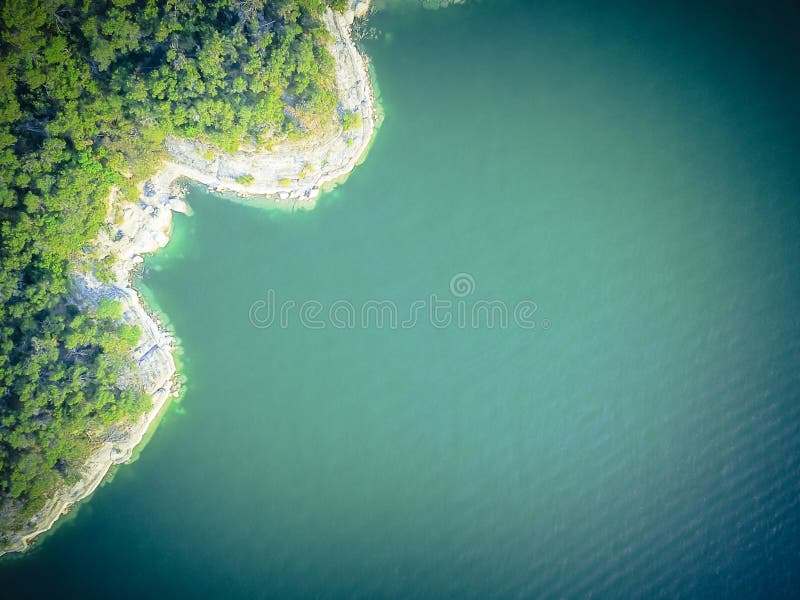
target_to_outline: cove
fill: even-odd
[[[479,2],[432,12],[406,7],[371,18],[379,37],[364,41],[379,81],[386,118],[365,163],[309,212],[276,212],[227,201],[192,185],[187,198],[194,215],[176,217],[174,237],[164,251],[147,259],[140,285],[168,319],[181,344],[186,390],[135,463],[123,469],[29,555],[0,562],[0,582],[12,597],[63,595],[99,596],[336,597],[738,596],[785,595],[797,587],[800,396],[800,193],[797,54],[788,19],[719,7],[530,2]],[[319,303],[389,301],[404,309],[435,293],[441,300],[535,302],[535,328],[444,326],[422,318],[412,327],[333,327],[309,327],[295,319],[259,328],[250,309],[272,289],[281,300]],[[472,288],[451,287],[459,274],[469,274]]]

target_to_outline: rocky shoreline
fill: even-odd
[[[156,251],[167,244],[172,231],[172,212],[188,212],[178,180],[186,177],[214,190],[270,197],[270,203],[292,209],[312,209],[323,187],[344,178],[364,156],[376,128],[377,113],[366,61],[353,42],[350,32],[354,19],[365,15],[369,8],[369,1],[354,0],[343,16],[326,9],[323,19],[332,36],[330,51],[334,58],[341,113],[354,113],[361,116],[359,125],[348,130],[339,127],[327,136],[279,145],[268,152],[238,152],[234,154],[210,156],[209,150],[194,141],[171,139],[166,144],[170,158],[159,172],[142,186],[139,203],[120,206],[112,192],[111,207],[122,211],[121,221],[102,230],[93,249],[97,256],[114,256],[113,283],[102,283],[90,273],[77,273],[73,279],[76,302],[86,307],[95,306],[103,296],[122,303],[124,322],[141,327],[142,336],[133,356],[141,389],[151,394],[153,407],[135,423],[120,424],[109,429],[101,445],[86,462],[80,482],[60,491],[19,531],[3,532],[9,543],[0,554],[25,551],[32,541],[47,531],[76,503],[91,495],[114,465],[127,462],[173,396],[178,394],[177,372],[174,359],[175,342],[172,336],[147,310],[132,282],[133,269],[143,261],[142,255]]]

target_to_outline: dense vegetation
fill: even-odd
[[[77,469],[109,423],[140,414],[148,404],[147,397],[128,383],[126,357],[140,332],[120,324],[119,306],[104,301],[96,311],[80,311],[70,300],[69,277],[104,220],[111,185],[133,200],[137,184],[156,167],[165,135],[199,136],[227,150],[244,141],[260,144],[311,127],[332,114],[336,104],[332,60],[324,46],[328,33],[318,19],[326,4],[341,9],[345,0],[6,0],[0,3],[0,500],[0,518],[21,520],[40,508],[54,487],[77,477]]]

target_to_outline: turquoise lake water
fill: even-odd
[[[800,586],[800,140],[797,18],[780,10],[752,10],[731,3],[715,8],[507,0],[428,11],[410,8],[380,13],[369,21],[381,34],[364,42],[378,77],[387,118],[366,161],[312,212],[272,212],[226,201],[193,186],[187,198],[195,214],[178,217],[171,245],[147,261],[141,284],[182,341],[186,394],[169,412],[146,449],[28,555],[0,562],[0,597],[585,597],[790,597]],[[477,300],[493,300],[510,310],[507,327],[470,321]],[[362,324],[360,311],[370,300],[390,301],[398,310],[398,327],[372,319]],[[402,327],[416,302],[451,303],[449,325],[422,309],[414,326]],[[295,301],[285,327],[267,323],[269,289],[278,303]],[[350,308],[358,313],[354,326],[338,327]],[[520,323],[513,312],[521,302],[531,310]]]

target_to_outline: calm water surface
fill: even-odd
[[[406,10],[381,13],[369,22],[382,33],[365,44],[377,71],[387,117],[366,163],[311,213],[272,212],[227,202],[194,187],[188,197],[195,215],[177,218],[175,236],[166,251],[148,259],[142,284],[182,339],[187,391],[135,464],[126,467],[29,555],[0,563],[0,594],[5,598],[83,596],[331,597],[788,596],[800,586],[800,210],[798,48],[790,39],[798,20],[777,10],[710,9],[562,2],[485,2],[439,11]],[[363,303],[371,299],[392,301],[403,311],[431,294],[453,300],[449,284],[456,273],[469,273],[476,288],[461,300],[536,301],[536,329],[436,327],[424,317],[412,328],[305,329],[295,317],[284,327],[254,328],[247,313],[272,288],[280,300]]]

